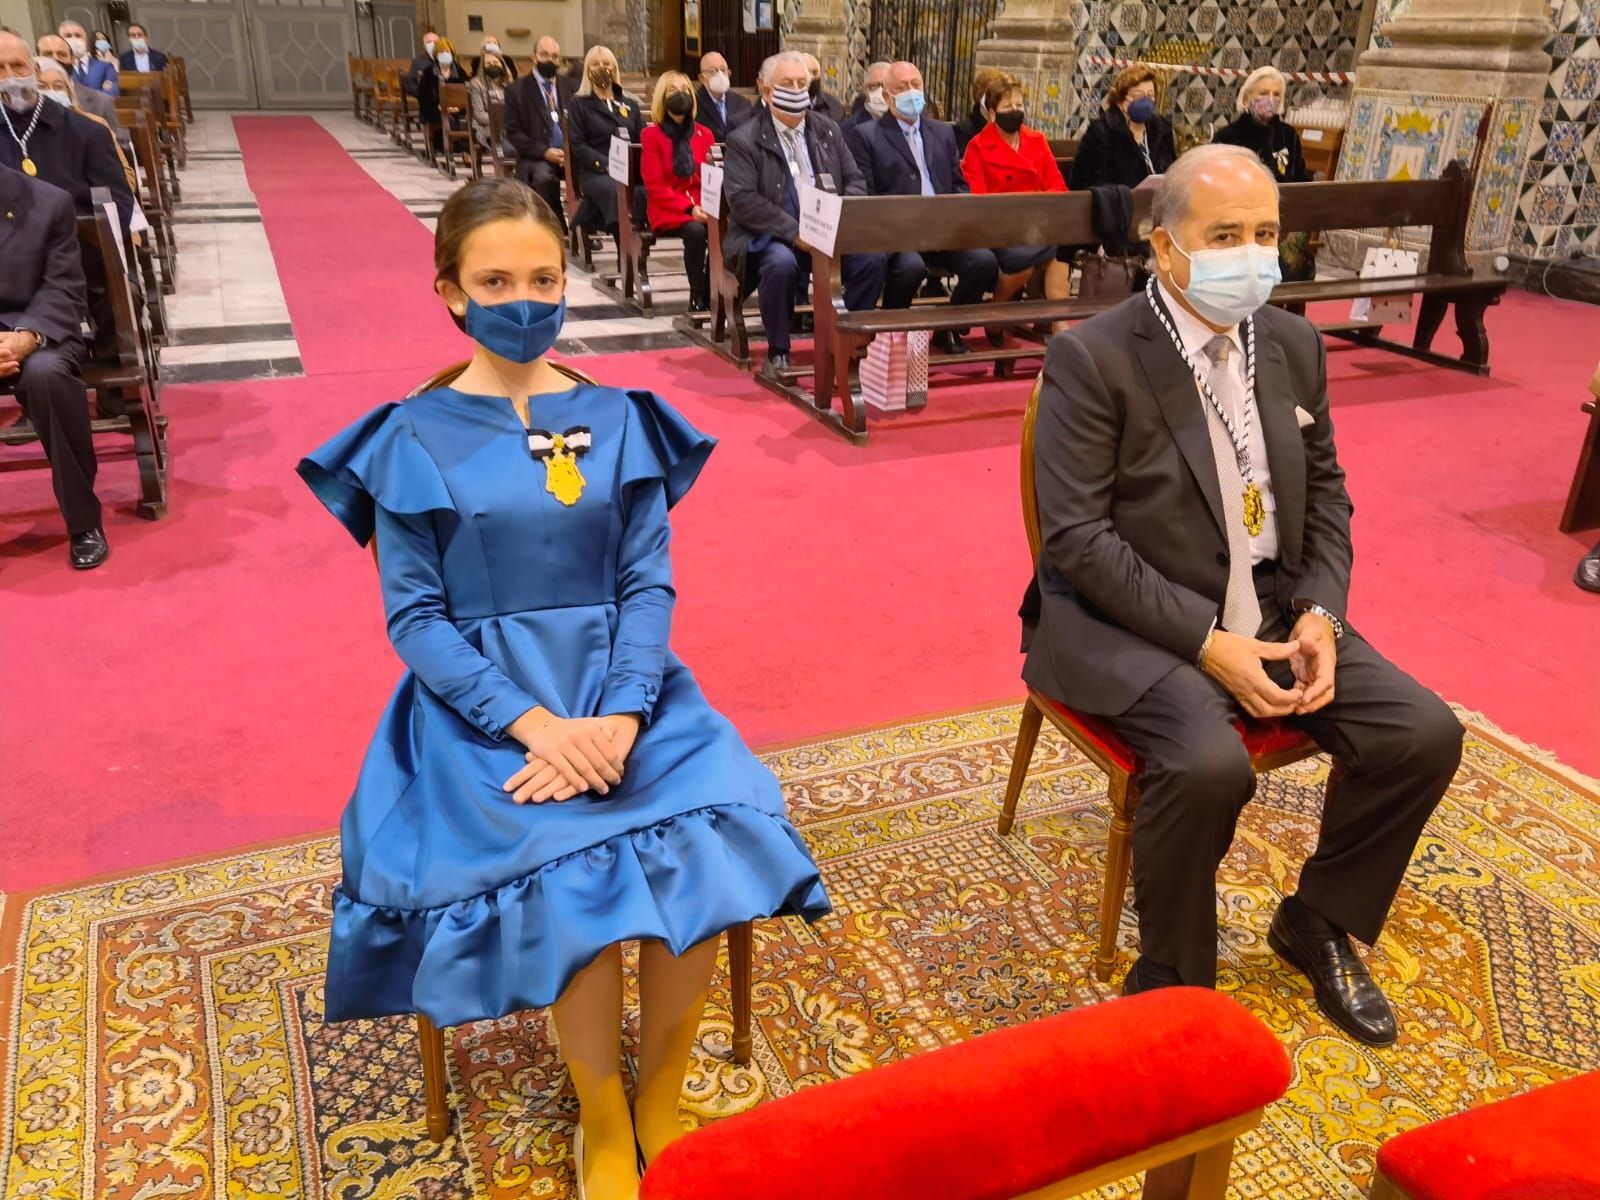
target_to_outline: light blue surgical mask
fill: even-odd
[[[449,68],[454,63],[454,56],[450,51],[442,52],[437,55],[437,61],[438,65],[445,68]]]
[[[566,310],[565,299],[557,304],[525,300],[512,301],[484,306],[469,297],[465,321],[465,332],[488,351],[511,362],[527,364],[543,356],[553,347],[561,332]]]
[[[902,92],[894,97],[894,106],[897,114],[909,120],[917,120],[922,114],[926,106],[925,94],[921,90],[911,89]]]
[[[1277,248],[1253,244],[1187,252],[1173,239],[1172,247],[1190,261],[1190,280],[1182,295],[1197,312],[1215,325],[1232,326],[1252,315],[1267,303],[1275,286],[1282,281]]]

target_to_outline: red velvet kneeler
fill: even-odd
[[[645,1174],[641,1200],[929,1200],[998,1200],[1019,1195],[1253,1111],[1281,1096],[1290,1078],[1290,1061],[1273,1034],[1238,1003],[1211,990],[1174,987],[1111,1001],[984,1035],[960,1044],[798,1092],[691,1133],[662,1153]]]
[[[1600,1070],[1537,1089],[1406,1132],[1386,1142],[1377,1156],[1378,1171],[1412,1200],[1597,1200],[1600,1196]]]

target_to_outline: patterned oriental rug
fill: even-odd
[[[426,1141],[415,1029],[407,1020],[325,1026],[321,982],[338,845],[325,836],[6,901],[0,938],[0,1045],[5,1053],[0,1105],[0,1193],[7,1197],[364,1199],[569,1196],[573,1097],[544,1013],[527,1013],[448,1032],[447,1045],[457,1133],[440,1146]],[[1103,777],[1045,730],[1012,839],[994,831],[1018,711],[1011,706],[839,737],[770,753],[839,908],[822,926],[758,923],[755,1063],[734,1066],[726,986],[716,984],[685,1095],[684,1114],[697,1124],[897,1058],[1114,995],[1090,973],[1107,824]],[[1266,948],[1266,923],[1315,838],[1326,761],[1311,761],[1265,779],[1220,875],[1224,964],[1219,983],[1267,1023],[1291,1051],[1296,1069],[1289,1093],[1239,1145],[1230,1195],[1279,1199],[1364,1196],[1378,1145],[1401,1130],[1600,1065],[1600,795],[1593,785],[1473,719],[1460,774],[1424,837],[1373,968],[1403,1018],[1400,1044],[1377,1052],[1339,1035],[1311,1004],[1309,986]],[[1135,1179],[1100,1194],[1137,1196]]]

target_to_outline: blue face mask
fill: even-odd
[[[1237,324],[1264,306],[1270,298],[1273,288],[1282,280],[1277,248],[1252,244],[1242,246],[1186,252],[1173,241],[1173,248],[1190,261],[1190,280],[1182,295],[1197,312],[1215,325],[1228,326]]]
[[[915,120],[919,118],[925,109],[926,103],[924,92],[912,89],[900,93],[894,97],[894,105],[897,113],[909,120]]]
[[[509,361],[524,364],[532,362],[545,354],[554,346],[563,326],[566,308],[564,298],[559,304],[522,300],[483,306],[469,298],[465,324],[466,333],[488,351]]]
[[[1149,122],[1156,112],[1155,100],[1148,98],[1141,98],[1131,103],[1127,111],[1128,118],[1133,122],[1143,124]]]

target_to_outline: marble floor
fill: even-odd
[[[172,214],[178,250],[177,291],[166,299],[171,338],[161,357],[167,382],[210,382],[300,375],[303,369],[289,314],[257,204],[249,188],[230,112],[200,111],[188,133],[188,166],[181,176],[182,198]],[[651,260],[656,316],[642,319],[595,285],[595,279],[575,264],[569,274],[567,323],[557,348],[567,356],[655,349],[687,343],[672,327],[670,318],[686,310],[688,297],[681,256],[670,241]],[[318,121],[380,186],[398,199],[431,232],[444,201],[467,180],[465,174],[453,182],[346,111],[306,113]],[[610,242],[596,260],[597,270],[615,269]]]

